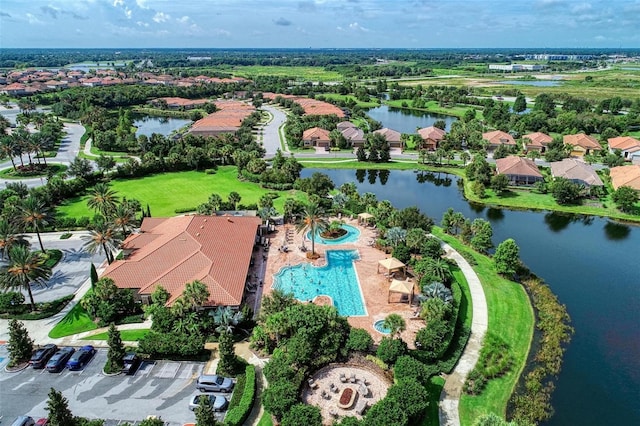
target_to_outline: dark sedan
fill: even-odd
[[[96,352],[95,348],[90,345],[86,345],[77,350],[70,358],[65,366],[70,370],[78,370],[83,368],[92,358]]]
[[[46,365],[46,369],[51,373],[57,373],[61,371],[65,367],[67,362],[72,355],[75,351],[75,349],[71,347],[64,347],[54,354]]]
[[[125,354],[123,358],[123,367],[122,372],[128,375],[134,375],[140,365],[141,360],[135,352],[130,352]]]
[[[33,354],[30,360],[30,363],[33,368],[40,369],[44,368],[47,363],[51,357],[55,354],[58,348],[55,344],[47,344],[41,348],[37,349]]]

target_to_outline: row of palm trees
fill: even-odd
[[[45,152],[52,149],[56,141],[62,137],[63,124],[39,114],[34,116],[30,120],[35,125],[37,132],[31,132],[25,127],[27,123],[13,130],[9,136],[6,130],[7,122],[1,123],[2,129],[0,140],[0,153],[11,160],[14,171],[18,171],[14,158],[18,158],[22,167],[25,167],[23,156],[27,155],[29,167],[33,166],[33,156],[36,159],[38,164],[43,164],[47,167]]]

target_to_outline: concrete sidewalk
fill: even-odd
[[[479,358],[479,352],[482,346],[483,339],[487,331],[488,323],[488,312],[486,298],[480,281],[474,270],[464,258],[448,244],[442,244],[448,258],[453,259],[459,266],[467,281],[471,295],[472,309],[472,318],[471,333],[462,355],[454,369],[447,377],[444,387],[440,396],[439,411],[439,425],[444,426],[460,426],[459,411],[459,401],[467,375],[473,370]]]

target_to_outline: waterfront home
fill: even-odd
[[[571,150],[570,155],[574,157],[583,157],[592,154],[596,151],[602,150],[602,148],[598,141],[593,137],[580,132],[579,134],[565,135],[563,139],[564,144],[570,146]]]
[[[514,139],[510,134],[503,131],[495,130],[496,131],[486,132],[482,134],[482,139],[487,142],[487,150],[490,151],[494,150],[502,145],[512,146],[516,146],[516,143]]]
[[[125,255],[124,259],[115,261],[107,267],[104,276],[113,279],[117,287],[132,289],[136,299],[146,304],[150,303],[151,294],[161,284],[170,294],[168,302],[169,306],[181,295],[187,283],[197,280],[205,284],[210,294],[204,306],[226,306],[239,307],[243,300],[254,248],[261,219],[257,217],[245,216],[200,216],[196,215],[165,218],[144,218],[139,233],[132,234],[121,244]]]
[[[635,164],[636,163],[640,163],[640,141],[632,137],[628,136],[620,136],[622,137],[608,138],[608,145],[609,151],[613,153],[616,150],[620,150],[622,155],[624,159],[630,161]]]
[[[496,168],[497,174],[503,174],[507,176],[511,185],[530,185],[535,183],[544,179],[534,161],[530,159],[512,155],[496,160]]]
[[[350,146],[357,148],[357,147],[364,146],[366,139],[364,132],[359,128],[354,125],[353,126],[345,128],[341,130],[339,129],[344,138],[349,142]]]
[[[374,133],[382,135],[385,139],[390,148],[396,148],[403,149],[403,143],[401,139],[401,133],[395,130],[388,128],[385,128],[374,131]]]
[[[522,136],[525,146],[527,152],[534,150],[542,153],[546,152],[547,146],[549,144],[553,141],[552,137],[544,133],[540,132],[536,132],[528,134]]]
[[[322,147],[328,150],[330,147],[330,140],[329,131],[319,127],[314,127],[304,131],[302,139],[305,147]]]
[[[595,171],[593,167],[582,161],[571,158],[567,158],[560,161],[550,163],[551,173],[554,178],[564,178],[586,187],[597,186],[603,186],[603,182]]]
[[[190,129],[190,133],[199,136],[218,136],[225,133],[229,133],[233,134],[238,131],[244,119],[250,116],[255,109],[254,107],[246,103],[238,101],[215,101],[217,111],[195,122]]]
[[[422,141],[419,148],[433,151],[437,149],[440,142],[445,138],[446,132],[443,130],[434,126],[429,126],[418,130],[418,133],[422,139]]]
[[[617,190],[620,186],[627,186],[632,188],[640,192],[640,165],[628,165],[624,166],[614,167],[610,169],[610,176],[613,188]]]

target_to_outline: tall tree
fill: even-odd
[[[113,190],[105,183],[100,182],[95,185],[88,201],[87,202],[88,207],[99,213],[106,218],[109,218],[116,207],[118,203],[118,197],[116,191]]]
[[[515,273],[520,262],[519,255],[519,248],[513,239],[510,238],[500,243],[496,249],[493,259],[496,270],[499,274],[503,274],[507,275]]]
[[[30,195],[20,204],[21,220],[27,230],[31,230],[36,232],[40,247],[44,254],[45,251],[40,234],[41,229],[48,224],[49,209],[45,205],[45,204],[32,195]]]
[[[77,156],[69,166],[67,173],[72,176],[75,176],[79,178],[85,178],[89,176],[92,172],[93,168],[89,160]]]
[[[52,387],[49,392],[46,410],[49,412],[48,417],[48,425],[55,426],[72,426],[77,423],[73,415],[68,406],[68,399],[63,396],[61,392],[57,391]]]
[[[22,289],[28,292],[32,310],[36,309],[35,303],[31,289],[31,283],[36,282],[42,282],[48,280],[51,275],[51,269],[45,266],[44,254],[42,254],[30,251],[26,246],[16,245],[9,250],[9,264],[0,271],[0,285],[5,289]]]
[[[632,188],[628,186],[622,186],[613,192],[612,199],[621,210],[628,212],[633,210],[634,205],[638,202],[639,198],[638,192]]]
[[[120,241],[117,237],[114,228],[107,222],[102,221],[97,223],[94,229],[90,230],[90,235],[86,235],[82,237],[86,241],[83,246],[89,253],[104,252],[108,263],[110,264],[114,261],[113,253],[117,248]]]
[[[232,205],[234,210],[237,210],[238,204],[241,200],[241,198],[240,194],[234,191],[232,191],[231,193],[230,191],[228,198],[228,202]]]
[[[517,113],[520,113],[525,111],[527,107],[526,99],[524,95],[525,94],[519,93],[516,97],[513,106],[513,111]]]
[[[199,398],[199,404],[195,411],[196,422],[196,426],[218,426],[219,424],[215,418],[215,414],[208,398],[207,397]]]
[[[11,222],[4,219],[0,219],[0,259],[4,260],[9,251],[13,244],[22,239],[23,237],[22,235],[18,235],[18,228]]]
[[[135,214],[133,210],[125,203],[121,203],[116,206],[111,215],[114,226],[121,228],[123,238],[126,238],[130,230],[132,225],[135,220]]]
[[[111,323],[108,330],[108,347],[107,362],[105,366],[105,371],[108,373],[115,373],[121,371],[124,366],[123,358],[125,353],[124,345],[121,338],[120,331],[115,327],[114,323]]]
[[[309,203],[304,208],[302,221],[295,226],[298,233],[302,232],[304,233],[309,232],[312,245],[312,255],[315,255],[315,242],[316,234],[320,233],[328,228],[328,222],[324,216],[324,212],[318,203]]]
[[[23,323],[15,319],[11,319],[9,323],[9,339],[7,345],[10,361],[10,366],[15,366],[29,360],[32,355],[33,349],[33,341],[29,336],[28,332]]]

